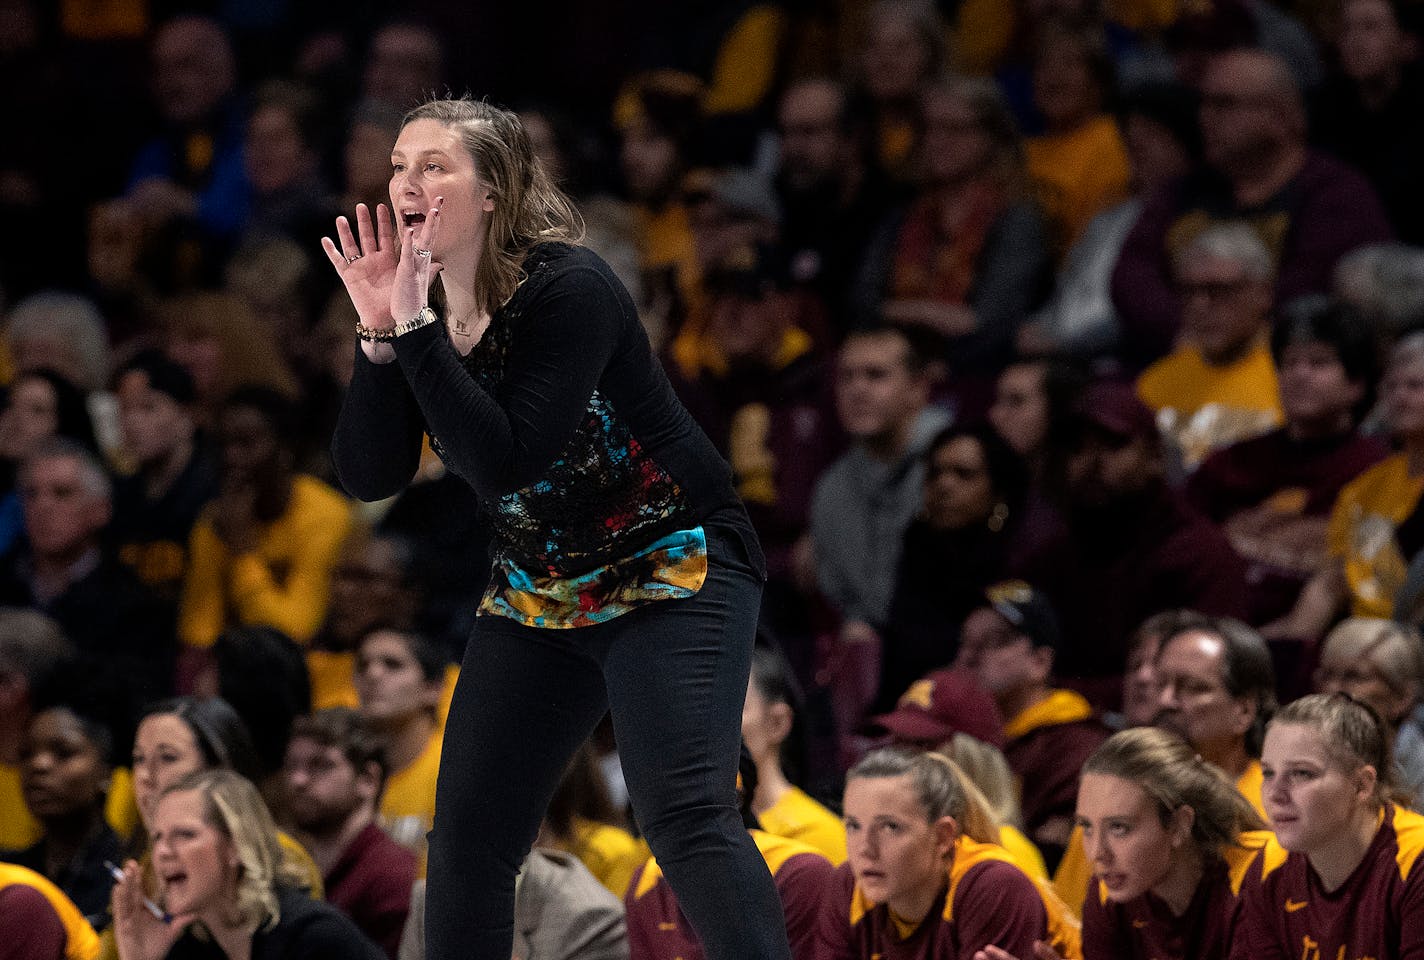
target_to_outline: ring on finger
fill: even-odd
[[[413,248],[413,253],[417,256],[427,258],[431,258],[432,252],[430,249]]]
[[[345,259],[348,264],[352,263],[361,258],[364,254],[359,253],[354,255],[345,257]]]

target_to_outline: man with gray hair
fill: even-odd
[[[102,534],[111,517],[110,479],[96,457],[75,442],[58,438],[41,445],[21,465],[17,481],[26,538],[25,545],[0,558],[0,604],[36,609],[53,618],[82,653],[94,657],[133,685],[138,697],[151,699],[169,692],[172,682],[174,643],[171,618],[130,570],[102,551]]]
[[[1183,339],[1174,351],[1148,368],[1138,381],[1139,396],[1155,412],[1171,462],[1190,473],[1210,452],[1269,431],[1282,422],[1276,374],[1268,343],[1275,270],[1270,252],[1251,225],[1238,221],[1214,225],[1201,232],[1177,254],[1173,263],[1177,289],[1182,303]]]
[[[1276,708],[1275,675],[1271,652],[1261,635],[1237,619],[1204,615],[1179,622],[1174,633],[1164,637],[1155,662],[1159,687],[1158,710],[1153,723],[1180,735],[1207,761],[1223,771],[1257,810],[1262,812],[1260,752],[1266,726]]]
[[[1181,330],[1185,305],[1173,282],[1173,256],[1187,241],[1215,221],[1240,219],[1251,224],[1268,244],[1277,266],[1274,282],[1274,302],[1285,303],[1304,293],[1326,293],[1334,266],[1342,255],[1360,246],[1389,240],[1391,229],[1379,199],[1364,177],[1338,161],[1308,148],[1306,113],[1301,93],[1290,71],[1278,57],[1260,49],[1237,49],[1220,54],[1209,63],[1201,82],[1200,121],[1206,165],[1166,186],[1149,199],[1125,243],[1113,277],[1113,297],[1120,316],[1126,360],[1143,366],[1171,351]]]

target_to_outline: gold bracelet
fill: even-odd
[[[356,324],[356,333],[359,339],[367,342],[376,343],[389,342],[395,339],[396,333],[394,329],[374,329],[366,326],[359,321]]]

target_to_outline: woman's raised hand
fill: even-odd
[[[438,233],[440,208],[443,204],[443,197],[436,197],[435,202],[420,225],[407,227],[401,245],[388,307],[398,323],[413,319],[428,303],[429,285],[442,269],[442,264],[432,261],[432,245]]]
[[[322,237],[322,247],[343,283],[363,325],[374,330],[388,330],[397,323],[391,308],[392,287],[395,281],[400,251],[394,235],[394,221],[385,204],[377,204],[374,223],[369,209],[364,203],[356,206],[356,236],[352,234],[350,222],[343,216],[336,219],[336,230],[339,244],[328,237]]]
[[[174,917],[169,923],[154,916],[145,904],[143,885],[139,866],[134,860],[128,860],[122,869],[122,876],[112,890],[111,903],[116,945],[120,960],[162,960],[191,921],[192,917]]]

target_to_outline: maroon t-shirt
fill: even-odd
[[[1362,436],[1353,431],[1326,438],[1311,440],[1293,440],[1284,428],[1237,443],[1210,455],[1187,482],[1187,498],[1208,517],[1219,523],[1243,509],[1258,506],[1281,491],[1298,490],[1303,493],[1300,516],[1328,516],[1342,487],[1368,468],[1386,457],[1390,451],[1378,438]]]
[[[1375,191],[1356,170],[1322,153],[1310,151],[1298,173],[1267,202],[1247,208],[1238,205],[1232,184],[1210,169],[1201,169],[1155,190],[1146,200],[1140,216],[1124,242],[1112,279],[1112,293],[1122,329],[1123,350],[1130,365],[1138,369],[1170,351],[1181,329],[1181,300],[1173,283],[1172,260],[1188,237],[1211,222],[1244,221],[1254,225],[1271,248],[1278,267],[1275,286],[1276,303],[1286,303],[1302,294],[1328,292],[1336,263],[1343,255],[1359,247],[1392,239],[1392,230]]]
[[[805,844],[753,830],[753,837],[770,869],[782,903],[793,960],[813,960],[816,929],[823,892],[834,876],[835,868],[826,857]],[[682,913],[671,888],[654,861],[650,860],[633,873],[624,899],[630,960],[702,960],[705,954],[699,939]]]
[[[1389,454],[1386,445],[1376,438],[1363,437],[1353,431],[1324,439],[1296,441],[1283,428],[1236,444],[1209,456],[1187,482],[1186,494],[1192,504],[1217,523],[1223,523],[1239,512],[1273,501],[1283,515],[1327,518],[1342,487]],[[1289,611],[1310,575],[1259,559],[1248,559],[1246,579],[1251,595],[1251,623],[1269,622]]]
[[[1083,960],[1226,960],[1230,955],[1240,909],[1239,888],[1257,853],[1269,834],[1262,832],[1243,835],[1242,846],[1229,848],[1226,857],[1210,862],[1187,909],[1178,917],[1163,900],[1149,892],[1124,903],[1111,901],[1099,883],[1094,879],[1084,904],[1082,919]]]
[[[20,884],[14,884],[0,889],[0,960],[61,960],[66,956],[67,937],[65,929],[54,908],[41,892],[34,888]]]
[[[349,916],[362,932],[394,959],[397,955],[409,908],[412,887],[417,873],[416,855],[393,840],[373,822],[355,837],[323,880],[327,901]]]
[[[1070,515],[1064,529],[1029,556],[1015,572],[1047,595],[1057,613],[1064,640],[1055,657],[1055,673],[1060,681],[1094,678],[1113,680],[1104,687],[1118,690],[1131,635],[1148,616],[1171,608],[1188,608],[1215,615],[1243,617],[1248,613],[1243,562],[1217,527],[1164,486],[1092,511]],[[1100,710],[1115,705],[1094,700]]]
[[[1035,941],[1048,941],[1048,920],[1043,901],[1032,881],[1016,866],[1004,860],[964,856],[963,846],[948,874],[948,882],[924,919],[903,938],[886,904],[870,904],[857,895],[849,863],[842,865],[826,890],[817,931],[815,960],[973,960],[976,952],[992,944],[1019,958],[1032,958]]]
[[[1424,957],[1424,865],[1417,862],[1424,849],[1424,816],[1391,806],[1359,866],[1337,890],[1326,892],[1304,853],[1289,853],[1271,840],[1248,870],[1242,893],[1242,906],[1231,960],[1419,960]]]

